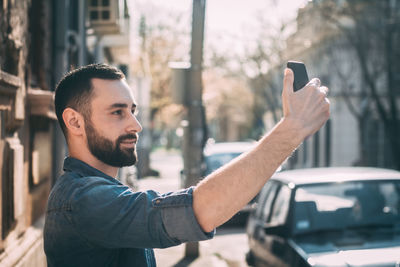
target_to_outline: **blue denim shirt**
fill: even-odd
[[[152,248],[163,248],[177,245],[183,242],[198,241],[212,238],[215,232],[207,233],[203,232],[196,219],[192,207],[192,188],[162,195],[154,191],[134,192],[128,187],[111,177],[77,159],[71,158],[66,158],[64,164],[64,174],[58,179],[49,196],[44,231],[44,247],[48,262],[48,266],[86,266],[155,266],[155,258]]]

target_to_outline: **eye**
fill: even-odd
[[[122,115],[122,112],[124,111],[120,110],[116,110],[114,111],[110,114],[117,115]]]
[[[133,115],[137,116],[139,113],[140,112],[136,109],[132,109],[131,112]]]

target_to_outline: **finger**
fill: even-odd
[[[325,98],[325,102],[329,105],[330,105],[330,100],[327,98]]]
[[[288,94],[293,93],[293,89],[294,75],[292,70],[288,68],[286,68],[284,73],[283,86],[284,93]]]
[[[321,81],[317,78],[313,78],[312,81],[311,79],[307,85],[313,86],[317,87],[317,88],[321,86]]]
[[[326,86],[321,86],[323,87],[319,87],[320,92],[324,93],[326,96],[328,94],[329,90]]]

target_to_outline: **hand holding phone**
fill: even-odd
[[[288,61],[287,63],[287,67],[291,69],[294,73],[294,79],[293,88],[294,92],[298,91],[299,90],[305,86],[309,81],[309,80],[306,69],[305,64],[301,62],[293,61]]]

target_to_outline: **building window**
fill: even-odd
[[[23,119],[23,115],[13,111],[24,110],[23,99],[19,98],[18,91],[21,87],[22,83],[20,78],[4,71],[0,70],[0,96],[4,105],[0,105],[0,195],[0,210],[0,224],[2,239],[5,239],[10,232],[15,228],[16,222],[15,218],[22,212],[25,202],[25,196],[23,193],[23,188],[20,182],[22,179],[24,172],[23,148],[15,131],[20,126]],[[14,61],[14,65],[17,65]]]
[[[14,158],[13,151],[10,147],[9,143],[5,139],[5,126],[3,122],[5,121],[5,112],[0,110],[0,160],[1,174],[0,178],[1,194],[1,231],[2,239],[4,239],[13,228],[15,224],[14,213],[14,175],[13,160]]]
[[[91,0],[89,3],[89,13],[90,19],[92,22],[99,21],[97,22],[104,21],[109,21],[111,18],[111,8],[110,1],[108,0]]]
[[[30,140],[30,149],[31,153],[30,164],[30,177],[29,184],[31,189],[45,182],[51,178],[52,168],[52,146],[50,141],[52,132],[50,128],[49,122],[45,119],[37,116],[32,116],[30,124],[31,125]]]
[[[290,158],[289,162],[290,164],[290,168],[295,168],[296,164],[297,166],[299,155],[299,151],[300,150],[296,149]]]
[[[325,166],[330,166],[331,156],[331,120],[329,120],[326,122],[325,129]]]
[[[308,155],[308,139],[306,139],[303,144],[302,146],[303,148],[303,163],[302,161],[303,166],[306,166],[307,165]]]
[[[320,144],[319,139],[320,135],[319,132],[320,131],[316,132],[313,138],[313,159],[314,159],[313,163],[313,167],[318,167],[320,162]]]
[[[88,11],[89,28],[92,28],[97,35],[120,34],[123,29],[123,17],[124,7],[120,1],[100,0],[90,0],[88,2],[87,13]]]
[[[2,204],[2,238],[5,239],[8,234],[13,228],[15,224],[14,215],[14,181],[13,176],[14,178],[13,167],[13,157],[12,150],[6,146],[5,150],[3,151],[3,155],[2,159],[3,159],[2,165],[3,167],[2,171],[1,188],[2,198],[1,196]]]

